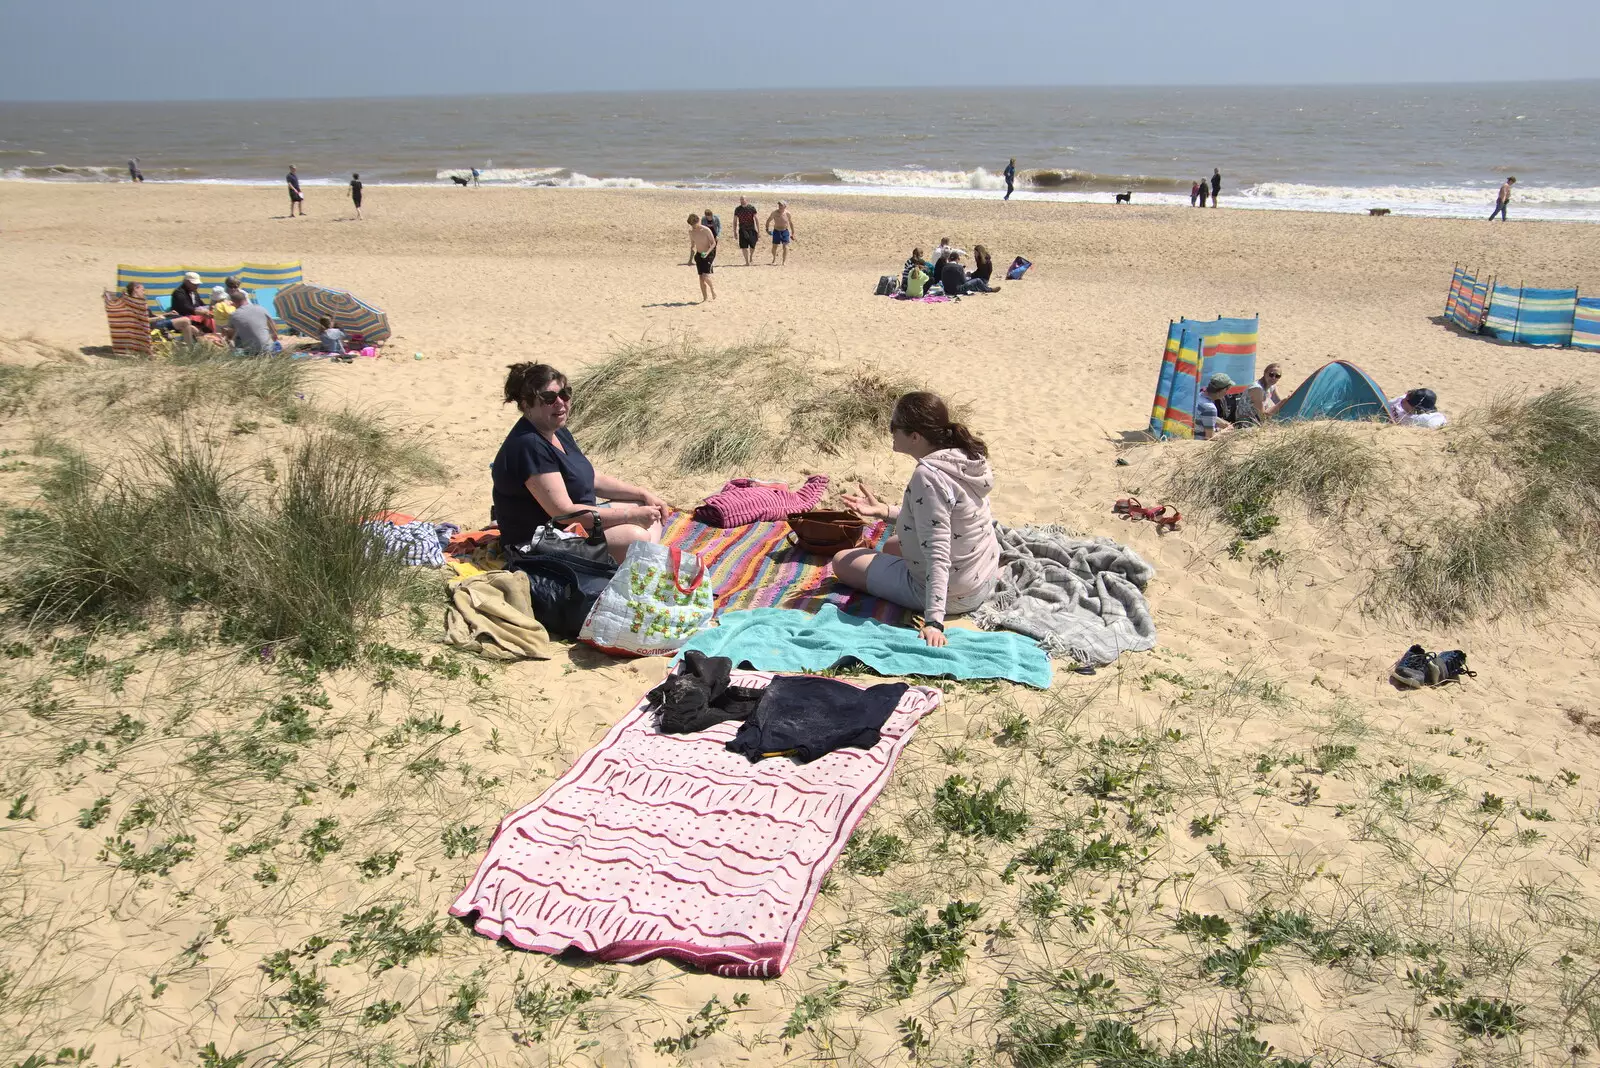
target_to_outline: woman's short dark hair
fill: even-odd
[[[504,387],[504,403],[527,405],[534,403],[537,393],[544,390],[553,382],[560,382],[563,386],[567,384],[567,377],[552,366],[544,363],[524,363],[510,364]]]
[[[987,446],[963,424],[952,421],[946,402],[936,394],[923,390],[902,395],[895,404],[890,426],[908,433],[915,432],[920,434],[938,449],[959,448],[970,458],[975,459],[987,456]]]

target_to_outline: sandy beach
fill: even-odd
[[[1118,496],[1162,500],[1160,478],[1173,457],[1204,445],[1141,446],[1168,320],[1261,315],[1259,363],[1284,367],[1284,393],[1334,358],[1362,365],[1391,395],[1431,386],[1453,418],[1507,395],[1591,379],[1593,354],[1500,345],[1441,323],[1454,262],[1496,273],[1502,281],[1600,291],[1593,225],[892,197],[795,197],[796,238],[785,266],[742,266],[731,230],[734,199],[712,202],[725,227],[715,273],[717,300],[700,305],[684,217],[707,206],[704,193],[669,191],[367,187],[362,222],[340,188],[308,187],[308,217],[289,219],[279,188],[0,183],[0,363],[69,373],[126,372],[108,355],[101,294],[118,266],[302,261],[307,280],[351,290],[388,311],[396,333],[380,359],[317,366],[311,400],[377,411],[431,445],[449,473],[400,502],[418,515],[476,526],[488,518],[488,465],[513,419],[498,395],[506,363],[537,359],[575,373],[623,343],[685,336],[728,344],[782,336],[841,377],[860,366],[916,381],[963,404],[991,448],[1002,522],[1058,524],[1132,546],[1158,569],[1149,593],[1161,643],[1149,654],[1128,655],[1093,678],[1060,671],[1048,696],[956,687],[914,740],[868,824],[926,834],[931,789],[955,770],[989,783],[1027,761],[995,743],[1012,711],[1075,753],[1102,737],[1166,737],[1175,803],[1139,872],[1083,872],[1082,896],[1104,918],[1085,929],[1025,912],[1019,890],[980,866],[986,849],[1001,868],[1010,852],[963,841],[957,851],[919,859],[898,879],[839,872],[802,936],[800,960],[773,984],[706,978],[660,963],[612,970],[504,951],[454,928],[440,957],[383,974],[394,994],[442,1011],[460,983],[488,990],[470,1037],[445,1042],[449,1064],[1004,1061],[1004,981],[1077,969],[1115,973],[1127,1003],[1149,1001],[1138,1030],[1169,1044],[1234,1012],[1214,985],[1159,992],[1162,970],[1202,977],[1205,951],[1151,949],[1179,912],[1240,912],[1290,896],[1320,914],[1389,925],[1400,940],[1358,967],[1285,957],[1258,989],[1259,1033],[1286,1055],[1414,1065],[1595,1063],[1600,1010],[1577,990],[1600,967],[1595,630],[1600,596],[1577,582],[1545,613],[1507,615],[1445,630],[1373,615],[1357,605],[1381,560],[1378,520],[1345,528],[1292,513],[1271,542],[1282,562],[1264,566],[1226,551],[1234,533],[1198,510],[1181,531],[1163,536],[1110,514]],[[50,943],[71,994],[39,1010],[36,1035],[94,1047],[97,1063],[194,1063],[196,1049],[256,1050],[243,1065],[276,1061],[300,1040],[312,1063],[355,1063],[253,1009],[259,960],[370,904],[374,885],[318,866],[275,888],[198,871],[135,893],[91,859],[103,835],[73,828],[100,789],[49,768],[8,770],[8,786],[38,803],[37,849],[12,820],[0,844],[68,940]],[[343,804],[351,852],[384,847],[380,812],[412,814],[394,900],[439,917],[470,874],[479,849],[443,856],[431,816],[484,828],[537,795],[660,678],[663,659],[627,663],[579,656],[494,669],[493,693],[420,679],[409,699],[377,697],[384,718],[437,709],[463,726],[460,760],[498,781],[479,790],[462,774],[426,796],[409,797],[397,771],[381,807],[354,818],[366,793]],[[937,909],[953,896],[986,901],[963,981],[931,980],[897,1002],[873,985],[908,913],[895,895]],[[604,457],[606,468],[688,507],[729,476],[798,479],[817,470],[897,497],[910,465],[884,442],[788,467],[684,476],[646,454]],[[1467,1039],[1413,1003],[1407,968],[1428,968],[1427,933],[1534,1022],[1521,1040]],[[987,245],[998,267],[1024,255],[1034,264],[1025,279],[953,304],[896,302],[872,295],[914,247]],[[94,458],[112,458],[135,427],[83,400],[0,416],[0,447],[26,458],[39,434],[74,438]],[[602,1010],[585,1028],[539,1038],[511,1019],[511,973],[599,990]],[[1388,666],[1411,643],[1468,650],[1479,676],[1448,692],[1397,693]],[[1424,431],[1363,429],[1386,463],[1429,467],[1442,461]],[[689,1049],[660,1044],[714,996],[740,1012]],[[801,998],[845,981],[830,1021],[777,1038]],[[150,995],[185,943],[225,914],[233,918],[160,1000]],[[1545,815],[1476,832],[1480,794]],[[20,506],[34,495],[39,462],[0,473],[0,502]],[[327,684],[342,713],[367,708],[376,691],[365,677]],[[1439,768],[1449,786],[1420,801],[1381,785]],[[1189,830],[1191,818],[1224,815],[1227,865]],[[42,660],[0,662],[1,695],[22,695]],[[203,671],[170,652],[136,689],[154,703],[157,680]],[[1341,775],[1294,758],[1333,744],[1358,750]],[[419,1010],[395,1051],[420,1050],[444,1026]],[[1029,803],[1060,797],[1041,748]],[[1484,940],[1530,962],[1490,968]],[[163,781],[156,764],[133,760],[119,774]],[[227,805],[198,800],[189,815],[216,823]],[[8,713],[7,737],[28,738],[20,713]],[[1109,820],[1106,833],[1132,835],[1133,818]],[[927,1041],[909,1038],[903,1019],[920,1020]]]

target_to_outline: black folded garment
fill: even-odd
[[[881,684],[863,689],[832,679],[804,676],[774,678],[728,748],[755,763],[766,756],[787,755],[804,764],[843,746],[866,749],[879,742],[881,728],[909,687],[904,683]]]
[[[764,691],[730,685],[731,659],[724,657],[707,657],[702,653],[691,650],[686,653],[677,671],[647,694],[648,706],[658,715],[657,728],[664,733],[677,734],[695,733],[725,720],[745,720],[755,709]]]

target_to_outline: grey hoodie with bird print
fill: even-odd
[[[988,500],[994,480],[987,458],[973,458],[957,447],[937,450],[920,459],[908,483],[896,523],[901,552],[913,577],[922,582],[925,590],[924,620],[942,623],[949,598],[965,599],[995,581],[999,567],[999,550]]]

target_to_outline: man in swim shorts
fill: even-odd
[[[788,247],[795,235],[791,216],[785,202],[779,201],[776,209],[767,217],[765,229],[772,239],[772,259],[769,265],[778,265],[780,247],[782,251],[782,262],[786,265]]]
[[[743,254],[745,265],[752,265],[753,253],[758,241],[757,216],[757,209],[749,203],[747,197],[741,196],[739,205],[734,211],[739,247]]]
[[[691,214],[687,220],[690,228],[691,248],[691,261],[696,268],[703,302],[715,298],[714,285],[712,281],[713,265],[717,244],[716,237],[710,229],[702,224],[699,215]]]

